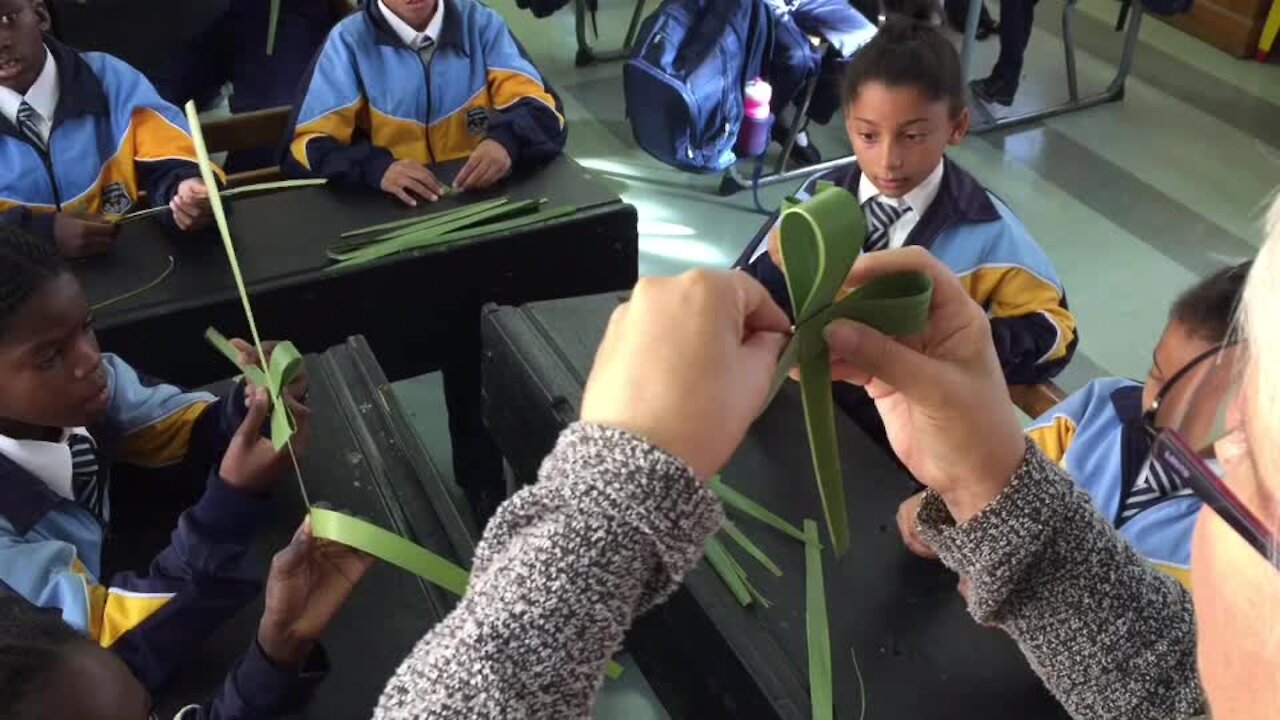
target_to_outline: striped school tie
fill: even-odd
[[[878,196],[868,201],[864,206],[864,213],[868,228],[868,234],[863,248],[863,252],[872,252],[884,249],[889,245],[889,230],[902,216],[911,211],[910,207],[902,207],[882,201]]]
[[[16,124],[18,129],[29,142],[36,146],[39,151],[43,153],[47,152],[47,143],[39,130],[36,120],[37,113],[30,104],[23,100],[20,104],[16,116]]]
[[[100,470],[96,444],[91,437],[78,433],[73,433],[68,436],[66,443],[70,450],[72,462],[72,487],[76,502],[87,509],[100,519],[106,520],[103,513],[103,504],[105,489],[100,480]]]
[[[424,64],[429,63],[436,49],[436,44],[434,40],[428,37],[423,40],[417,51]]]
[[[1119,517],[1118,526],[1123,525],[1141,512],[1168,498],[1183,496],[1192,494],[1192,490],[1184,485],[1175,477],[1171,475],[1157,462],[1148,462],[1144,471],[1139,477],[1125,499]]]

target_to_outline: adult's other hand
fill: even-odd
[[[912,247],[862,255],[852,268],[846,284],[855,288],[877,277],[905,271],[920,271],[932,277],[934,287],[928,322],[923,332],[905,341],[895,340],[865,325],[847,320],[836,320],[824,330],[832,356],[832,377],[864,386],[875,402],[895,453],[918,480],[938,492],[959,524],[983,509],[1009,483],[1025,452],[1025,441],[1009,398],[992,340],[989,321],[982,309],[967,296],[955,274],[925,250]]]
[[[694,270],[673,278],[643,278],[636,286],[630,301],[615,310],[596,356],[582,401],[581,420],[624,429],[683,459],[703,481],[719,470],[738,446],[764,402],[779,353],[786,341],[791,321],[757,281],[742,272]]]

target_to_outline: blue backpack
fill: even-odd
[[[643,22],[632,57],[625,65],[623,75],[627,115],[637,144],[659,161],[689,172],[715,172],[729,168],[736,160],[733,148],[743,117],[743,90],[746,82],[760,74],[770,40],[772,15],[764,0],[667,0]]]

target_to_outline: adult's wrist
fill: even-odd
[[[992,445],[978,468],[967,477],[956,478],[945,491],[938,492],[956,524],[962,524],[981,512],[997,498],[1012,481],[1014,476],[1024,460],[1027,450],[1027,443],[1019,431],[1016,436],[1010,436]]]

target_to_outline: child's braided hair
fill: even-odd
[[[65,623],[57,611],[37,608],[21,597],[0,592],[0,717],[21,720],[30,717],[32,694],[43,680],[56,671],[70,649],[78,643],[85,642],[85,638],[73,628]]]
[[[0,339],[2,339],[12,318],[24,304],[48,281],[67,271],[68,267],[51,242],[34,236],[19,228],[8,225],[0,225]]]

